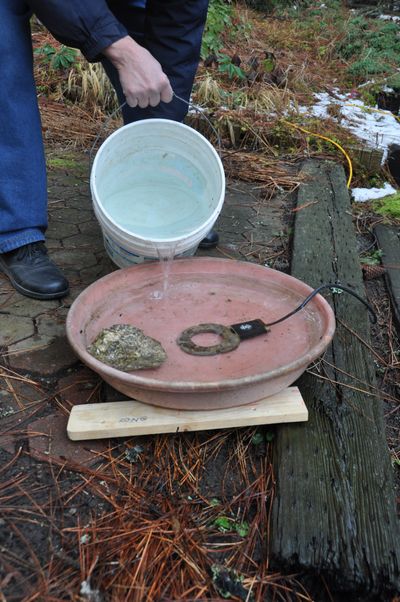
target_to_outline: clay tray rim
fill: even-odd
[[[317,304],[325,311],[327,325],[325,332],[313,349],[285,366],[266,372],[235,378],[204,382],[194,381],[168,381],[142,376],[132,372],[125,372],[112,367],[94,358],[84,347],[77,344],[72,334],[73,328],[71,327],[76,307],[85,300],[85,296],[89,296],[91,290],[97,287],[100,280],[103,282],[114,279],[122,272],[127,274],[131,271],[147,270],[149,265],[157,265],[159,261],[154,261],[119,269],[103,277],[90,285],[80,293],[71,306],[66,321],[66,331],[68,340],[72,348],[84,363],[98,373],[105,373],[109,379],[123,380],[126,385],[130,384],[138,387],[153,388],[159,391],[178,392],[185,392],[194,391],[199,392],[229,390],[263,382],[282,377],[301,368],[305,369],[324,352],[331,341],[335,332],[335,318],[332,308],[322,295],[317,294],[310,303]],[[222,258],[207,257],[175,258],[173,264],[207,263],[211,260],[216,263],[227,264],[245,264],[247,269],[255,271],[268,271],[275,274],[276,270],[254,263]],[[315,289],[305,283],[287,274],[280,272],[288,282],[295,283],[297,290],[306,297]]]

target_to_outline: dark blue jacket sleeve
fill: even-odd
[[[28,0],[29,6],[39,19],[49,30],[55,38],[65,45],[80,49],[89,61],[97,60],[102,50],[114,42],[128,35],[127,30],[116,18],[109,8],[105,0]]]

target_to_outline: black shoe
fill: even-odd
[[[217,246],[219,242],[219,237],[218,233],[212,230],[211,230],[205,238],[203,238],[199,245],[200,250],[201,249],[206,249],[213,248]]]
[[[69,291],[69,286],[67,281],[57,266],[49,259],[45,245],[41,241],[22,246],[12,251],[6,253],[0,254],[0,271],[4,272],[9,278],[15,289],[22,294],[32,298],[44,300],[61,298],[67,295]]]

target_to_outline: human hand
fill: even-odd
[[[136,107],[145,108],[149,106],[157,106],[161,101],[169,103],[173,97],[173,92],[168,78],[162,70],[161,66],[157,60],[144,48],[138,44],[128,36],[119,40],[103,50],[103,54],[110,60],[117,69],[122,89],[128,105],[132,107]]]

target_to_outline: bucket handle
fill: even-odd
[[[182,102],[186,104],[190,108],[192,108],[202,116],[207,122],[211,129],[215,135],[217,140],[218,149],[218,154],[221,158],[222,151],[222,147],[221,138],[217,130],[212,123],[205,112],[204,108],[194,104],[190,101],[187,101],[179,96],[173,91],[173,96]]]
[[[216,137],[218,146],[217,151],[219,156],[222,157],[222,147],[221,138],[217,130],[213,125],[211,121],[205,113],[205,109],[186,100],[177,95],[174,91],[173,96],[178,100],[186,104],[189,108],[193,108],[197,112],[205,119]],[[99,140],[105,130],[111,121],[115,116],[128,103],[125,101],[115,109],[108,117],[101,128],[92,145],[89,154],[89,170],[93,162],[93,156]]]
[[[98,143],[105,130],[110,123],[113,118],[117,115],[128,102],[125,101],[117,107],[107,118],[104,123],[101,127],[90,149],[89,154],[89,173],[90,173],[93,161],[95,151]]]

